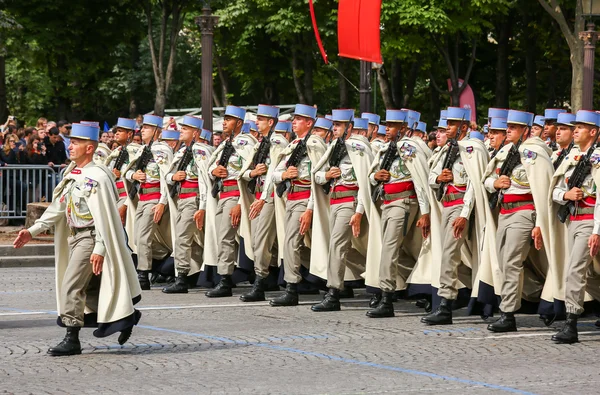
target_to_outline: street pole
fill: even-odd
[[[593,97],[594,75],[595,52],[596,42],[598,38],[598,32],[596,32],[594,23],[591,21],[587,23],[587,30],[583,32],[580,32],[580,37],[584,42],[583,88],[582,109],[587,110],[593,110]]]
[[[371,62],[364,61],[360,61],[360,87],[359,91],[360,95],[360,112],[371,112],[371,84],[370,80],[371,66]]]
[[[209,2],[205,2],[202,11],[202,15],[195,18],[195,22],[199,27],[201,32],[202,62],[201,78],[202,82],[202,118],[204,122],[204,128],[213,131],[213,70],[213,31],[218,21],[218,17],[211,14],[211,10]]]

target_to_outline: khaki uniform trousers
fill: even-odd
[[[61,320],[64,325],[70,327],[82,327],[84,324],[84,315],[86,304],[90,310],[96,312],[98,308],[98,298],[100,286],[100,276],[93,275],[92,266],[90,260],[95,244],[95,231],[91,230],[87,230],[72,236],[68,237],[69,253],[69,262],[62,281],[60,300]]]
[[[178,210],[176,220],[176,228],[173,236],[176,241],[174,247],[174,261],[178,274],[186,275],[190,272],[191,266],[191,261],[194,261],[196,267],[200,268],[202,264],[203,248],[195,242],[195,235],[199,232],[194,219],[194,215],[198,209],[198,199],[194,197],[184,199],[179,199],[177,203]]]
[[[256,275],[262,278],[266,278],[269,274],[269,266],[273,264],[277,265],[277,244],[275,241],[277,235],[275,217],[275,207],[274,200],[272,199],[265,203],[261,211],[260,215],[251,222],[252,236],[252,247],[254,254],[254,270]]]
[[[463,205],[455,205],[457,206],[445,207],[442,208],[441,226],[443,234],[441,267],[440,268],[440,286],[438,290],[438,296],[442,297],[449,300],[456,300],[458,293],[458,270],[461,263],[461,249],[465,241],[465,238],[470,224],[468,218],[466,225],[460,238],[454,238],[452,225],[456,218],[458,218],[463,208]]]
[[[517,311],[521,306],[521,301],[523,292],[524,276],[524,262],[528,257],[531,247],[531,233],[535,225],[535,211],[531,210],[524,210],[506,214],[500,214],[498,218],[498,223],[496,239],[498,251],[498,260],[502,276],[501,296],[500,311],[505,312],[512,313]]]
[[[299,283],[302,278],[300,271],[302,265],[310,260],[310,249],[304,245],[304,235],[300,235],[300,218],[306,210],[308,202],[308,198],[303,200],[287,201],[286,204],[285,227],[284,256],[284,280],[288,283]]]
[[[406,281],[414,266],[415,262],[405,251],[402,247],[406,233],[410,228],[415,220],[419,208],[417,199],[400,199],[381,206],[382,241],[381,260],[379,270],[379,282],[381,291],[386,292],[394,292],[396,289],[396,279],[399,274]]]
[[[148,271],[152,270],[153,249],[153,241],[158,225],[153,221],[154,214],[151,209],[159,202],[156,198],[155,200],[143,201],[138,201],[135,219],[136,219],[135,230],[135,244],[137,248],[138,265],[137,268],[140,271]],[[167,213],[165,208],[165,215],[161,218],[161,222],[167,220],[165,217]]]
[[[588,240],[593,231],[594,220],[582,220],[580,221],[571,221],[568,226],[570,256],[568,266],[565,271],[565,304],[567,313],[581,315],[584,311],[584,298],[585,294],[588,270],[592,259],[589,253]]]
[[[344,289],[344,276],[347,265],[354,272],[364,273],[364,265],[360,265],[356,263],[361,261],[360,253],[352,248],[352,240],[353,236],[351,226],[349,225],[351,217],[355,214],[356,206],[356,201],[331,205],[329,220],[330,234],[330,240],[328,257],[327,282],[327,287],[342,290]],[[366,219],[364,214],[361,221],[361,232],[364,232],[366,228]],[[362,258],[363,263],[365,258]]]
[[[232,209],[238,204],[239,198],[237,195],[219,200],[216,213],[216,223],[219,243],[218,248],[218,256],[217,269],[219,275],[229,275],[233,274],[237,260],[238,252],[238,245],[236,238],[238,228],[232,227],[230,214]]]

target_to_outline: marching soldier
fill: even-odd
[[[127,246],[115,203],[118,197],[112,174],[103,166],[96,166],[92,160],[98,143],[99,131],[98,127],[72,124],[69,147],[71,163],[66,170],[64,178],[55,189],[53,202],[32,227],[20,231],[14,242],[14,248],[20,248],[41,232],[55,228],[56,289],[58,317],[58,324],[66,328],[66,335],[63,341],[48,350],[50,356],[60,356],[81,354],[79,335],[81,327],[95,325],[94,337],[105,337],[120,331],[118,342],[122,345],[130,338],[133,326],[137,324],[142,314],[133,307],[141,298],[141,292],[130,255],[125,253]]]
[[[477,196],[472,183],[482,182],[480,178],[488,159],[486,150],[482,142],[476,139],[465,139],[467,134],[470,111],[462,108],[450,107],[447,111],[447,140],[452,143],[444,146],[432,164],[432,168],[429,176],[429,184],[433,191],[438,192],[439,188],[444,188],[441,193],[441,218],[432,221],[432,228],[439,223],[441,227],[436,235],[440,239],[442,255],[439,261],[440,268],[433,271],[432,281],[436,286],[439,281],[437,293],[440,299],[438,308],[430,314],[422,318],[421,322],[431,325],[439,325],[452,324],[452,302],[458,298],[459,268],[461,261],[461,249],[465,243],[469,226],[479,229],[471,221],[481,222],[481,214],[476,211],[472,219],[471,213],[474,209]],[[454,162],[445,163],[453,144],[458,144],[458,150]],[[477,265],[477,258],[474,258],[470,265]],[[476,266],[471,266],[472,273],[476,273]],[[440,251],[432,251],[438,255]],[[477,242],[471,239],[471,243]],[[434,263],[439,262],[435,258]]]
[[[540,115],[535,115],[532,128],[531,129],[531,133],[532,137],[542,137],[542,134],[544,130],[545,122],[544,117]]]
[[[140,146],[132,142],[133,133],[136,123],[135,119],[119,118],[116,127],[115,140],[119,145],[106,159],[105,164],[112,172],[115,177],[117,190],[119,194],[119,199],[117,205],[122,222],[124,225],[127,214],[127,193],[122,176],[129,163],[131,158],[133,158]]]
[[[542,140],[544,140],[548,146],[553,150],[551,151],[556,151],[558,148],[556,144],[556,133],[557,127],[555,123],[560,113],[567,112],[563,109],[546,109],[544,116],[544,130],[542,136],[543,136]]]
[[[316,183],[328,189],[330,200],[329,211],[315,212],[315,218],[321,214],[320,222],[328,221],[329,246],[328,258],[319,273],[322,278],[324,273],[327,280],[328,292],[323,301],[311,307],[312,311],[340,311],[340,292],[344,290],[344,276],[347,267],[359,277],[364,271],[364,255],[366,255],[366,247],[361,253],[353,248],[353,240],[363,236],[365,246],[369,229],[365,227],[370,208],[370,200],[368,178],[370,164],[373,158],[367,136],[368,120],[364,118],[354,119],[354,110],[332,110],[333,130],[333,137],[343,144],[338,146],[337,140],[331,144],[313,171]],[[321,262],[312,261],[311,266],[311,273],[317,274],[315,270]],[[352,123],[358,121],[358,129],[354,132]],[[339,166],[330,166],[332,160],[339,161]],[[365,211],[367,216],[363,218]]]
[[[592,283],[590,264],[598,252],[600,244],[600,209],[597,198],[597,183],[600,178],[598,170],[600,166],[600,150],[596,149],[589,159],[593,168],[591,172],[587,171],[583,174],[574,174],[580,161],[587,160],[588,150],[592,149],[597,138],[600,121],[598,114],[593,111],[580,110],[576,113],[574,138],[576,146],[555,173],[553,186],[552,198],[558,205],[563,206],[570,203],[575,205],[575,211],[569,215],[568,230],[568,246],[563,247],[568,257],[563,269],[564,275],[556,279],[564,284],[564,298],[567,316],[567,320],[561,330],[551,337],[554,342],[570,344],[578,342],[577,319],[584,311],[584,299],[586,288],[591,291],[598,288],[598,278]],[[584,178],[581,187],[568,188],[569,179],[575,176]],[[591,295],[598,299],[598,290]],[[563,244],[562,239],[557,242]]]
[[[558,114],[557,120],[555,124],[557,128],[556,135],[556,143],[560,149],[552,153],[551,158],[555,171],[559,167],[561,163],[568,154],[573,145],[573,134],[575,126],[574,123],[576,116],[573,114],[565,112]]]
[[[278,157],[272,177],[267,176],[267,182],[273,182],[278,185],[282,183],[291,187],[287,192],[287,199],[285,211],[285,239],[283,244],[284,266],[284,279],[287,283],[285,293],[281,296],[270,301],[271,306],[294,306],[298,304],[298,284],[302,279],[300,268],[303,264],[308,266],[308,252],[304,239],[311,227],[314,204],[325,204],[315,198],[316,189],[311,189],[313,185],[311,171],[312,163],[317,163],[327,148],[320,138],[306,138],[316,119],[317,108],[301,104],[296,104],[292,126],[297,138],[288,145]],[[301,148],[306,143],[306,155],[300,155]],[[291,157],[297,161],[293,165],[289,164]],[[322,251],[323,255],[328,252]]]
[[[125,177],[126,181],[126,187],[133,198],[132,205],[135,209],[135,228],[134,243],[137,249],[138,271],[138,277],[142,290],[150,290],[150,281],[148,276],[152,269],[152,260],[161,246],[165,253],[161,255],[169,254],[172,247],[170,232],[171,227],[166,209],[168,202],[168,187],[164,177],[168,171],[172,158],[172,149],[164,142],[155,142],[162,127],[163,118],[155,115],[144,115],[141,133],[144,146],[140,148],[126,169]],[[135,194],[135,189],[136,185],[139,185],[139,191]],[[142,165],[146,162],[146,167],[137,165],[138,161]]]
[[[103,166],[111,152],[110,148],[105,144],[103,143],[99,143],[98,146],[95,151],[94,154],[93,160],[95,164]]]
[[[367,311],[367,316],[373,318],[394,317],[392,299],[398,284],[405,284],[415,263],[415,257],[405,253],[412,248],[403,248],[414,226],[422,228],[422,236],[427,239],[429,231],[429,200],[427,194],[427,175],[428,171],[426,155],[415,141],[407,137],[401,137],[401,129],[406,119],[407,112],[399,110],[386,110],[386,136],[388,141],[376,155],[371,166],[369,178],[372,188],[382,188],[380,199],[374,203],[380,207],[372,206],[369,218],[369,244],[367,261],[366,285],[381,289],[382,295],[375,295],[370,304],[371,310]],[[389,169],[381,169],[383,159],[389,154],[393,155],[393,161]],[[395,143],[397,152],[387,152]],[[414,244],[420,244],[417,240]]]
[[[366,136],[369,141],[371,141],[377,137],[378,129],[379,131],[380,116],[376,114],[365,112],[361,113],[361,118],[369,120],[368,121],[368,131],[367,136]]]
[[[200,271],[202,263],[203,245],[201,231],[203,227],[206,207],[206,195],[210,185],[206,176],[207,167],[201,165],[207,161],[207,146],[196,142],[200,136],[204,120],[193,116],[186,115],[180,125],[180,137],[181,147],[175,155],[170,170],[166,176],[166,180],[170,187],[169,211],[175,218],[175,227],[172,231],[173,236],[174,262],[177,275],[176,281],[163,289],[163,293],[188,293],[187,277]],[[200,155],[197,150],[204,150],[204,155]],[[197,161],[198,157],[205,159]]]
[[[500,118],[492,118],[489,127],[488,131],[489,141],[489,146],[491,150],[490,156],[493,158],[501,148],[506,142],[506,134],[507,126],[506,119]]]
[[[213,183],[211,193],[218,194],[215,223],[218,237],[217,260],[217,271],[221,278],[216,287],[206,292],[206,297],[223,297],[232,296],[232,290],[233,284],[232,275],[238,260],[239,247],[236,237],[238,234],[246,240],[248,245],[245,252],[248,257],[252,258],[250,225],[247,212],[243,215],[250,204],[246,198],[247,180],[243,179],[242,169],[246,163],[252,160],[251,152],[257,141],[250,133],[245,134],[241,133],[246,111],[239,107],[227,105],[223,123],[223,142],[212,155],[209,168],[209,175]]]
[[[315,126],[313,130],[313,135],[320,137],[325,144],[332,129],[333,123],[331,120],[322,117],[318,117],[315,123]]]
[[[160,139],[162,141],[171,148],[172,153],[175,153],[180,140],[180,132],[176,130],[166,129],[162,131]]]
[[[252,152],[252,161],[246,163],[242,171],[247,179],[255,179],[254,188],[251,192],[256,199],[252,204],[250,212],[252,235],[252,247],[254,255],[254,271],[256,276],[251,291],[239,297],[243,302],[265,301],[266,281],[268,276],[272,258],[277,256],[276,241],[277,232],[275,216],[275,202],[273,190],[268,191],[264,190],[266,175],[273,158],[286,146],[287,142],[280,133],[285,131],[278,127],[279,108],[266,105],[259,105],[257,111],[257,119],[256,124],[261,140],[261,144],[256,144]],[[270,139],[267,145],[263,144],[267,149],[267,156],[264,163],[255,163],[257,153],[262,145],[262,139]],[[256,218],[252,218],[253,210],[260,210],[260,215]],[[272,129],[275,133],[269,134]]]
[[[488,326],[488,330],[495,332],[508,332],[517,330],[514,314],[520,308],[522,295],[539,297],[541,287],[528,283],[533,280],[529,273],[540,273],[545,277],[544,261],[546,260],[545,253],[538,254],[530,261],[536,268],[527,268],[524,276],[524,262],[530,254],[532,244],[537,251],[542,250],[544,234],[547,239],[550,237],[546,202],[552,171],[550,157],[551,151],[541,139],[534,137],[528,139],[534,115],[526,112],[510,110],[507,119],[507,143],[487,166],[484,184],[489,193],[501,193],[500,210],[497,223],[496,244],[501,276],[501,318]],[[499,175],[505,161],[514,159],[509,155],[514,146],[518,151],[516,155],[516,165],[508,175]],[[524,292],[524,285],[532,289]]]
[[[378,125],[378,127],[377,131],[372,137],[371,142],[371,146],[373,154],[376,155],[379,150],[385,145],[386,141],[386,127],[383,125]]]

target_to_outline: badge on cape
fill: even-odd
[[[201,156],[201,159],[204,160],[206,159],[206,153],[205,151],[201,149],[197,149],[195,152],[195,155],[200,156]]]
[[[473,146],[468,146],[466,147],[466,151],[468,154],[472,154],[474,150]]]
[[[167,158],[167,154],[161,151],[159,151],[155,153],[156,159],[156,163],[161,164],[165,163]]]
[[[96,186],[97,188],[98,182],[94,180],[87,177],[85,177],[84,182],[83,189],[89,197],[89,193],[96,193],[97,191]]]
[[[404,142],[400,149],[400,154],[403,160],[415,157],[416,155],[416,148],[407,142]]]
[[[535,160],[537,157],[537,153],[531,150],[525,149],[524,150],[522,156],[524,161],[527,163],[529,163],[533,164]]]
[[[238,144],[240,147],[244,146],[248,144],[248,141],[243,139],[240,139],[238,143]]]
[[[353,151],[355,152],[358,151],[360,156],[363,156],[364,154],[365,148],[362,144],[354,142],[352,142],[351,146]]]
[[[600,168],[600,154],[596,153],[595,153],[591,155],[590,161],[591,165],[595,168]]]

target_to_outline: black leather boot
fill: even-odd
[[[374,308],[378,306],[382,299],[382,294],[380,293],[376,294],[373,294],[369,302],[369,306],[370,308]]]
[[[345,288],[339,292],[339,299],[351,299],[355,297],[354,292],[352,288]]]
[[[380,318],[393,317],[395,316],[394,312],[393,301],[393,292],[383,292],[380,303],[376,307],[371,309],[372,310],[367,311],[366,315],[371,318]]]
[[[163,288],[162,292],[165,293],[169,294],[182,293],[188,293],[187,274],[185,273],[179,273],[177,277],[175,282],[168,286],[164,288]]]
[[[67,327],[66,332],[65,338],[56,346],[49,349],[47,353],[52,356],[61,356],[76,355],[81,354],[81,350],[82,351],[79,339],[79,335],[80,327]]]
[[[487,329],[493,332],[497,332],[501,333],[506,332],[513,332],[517,331],[516,322],[515,318],[514,313],[506,313],[502,312],[500,319],[493,323],[488,325]]]
[[[144,290],[149,290],[152,288],[150,287],[149,272],[147,271],[138,271],[138,280],[140,284],[141,289]]]
[[[340,311],[340,290],[332,288],[330,288],[324,299],[319,303],[315,305],[311,306],[311,310],[316,312],[329,311]]]
[[[566,321],[562,328],[559,332],[552,336],[551,340],[563,344],[570,344],[578,342],[578,336],[577,325],[578,315],[574,314],[568,314]]]
[[[452,324],[452,314],[451,305],[452,301],[445,298],[441,298],[440,303],[438,307],[435,311],[430,314],[426,316],[421,318],[421,322],[430,325],[447,325]]]
[[[298,305],[298,300],[299,302],[298,295],[297,284],[293,283],[287,283],[286,289],[284,294],[270,301],[270,305],[275,307],[286,306],[294,306]]]
[[[265,290],[266,286],[265,283],[265,279],[259,276],[256,276],[253,286],[251,291],[247,293],[240,296],[240,300],[244,302],[252,302],[265,301]]]
[[[212,298],[215,297],[225,297],[232,296],[232,290],[233,284],[232,279],[230,275],[223,275],[218,285],[213,289],[206,292],[205,295]]]

